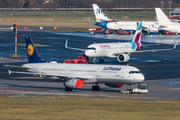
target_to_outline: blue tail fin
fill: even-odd
[[[36,49],[36,48],[33,43],[30,37],[26,36],[25,38],[26,44],[27,52],[29,63],[43,63],[43,62],[40,57]]]
[[[96,22],[117,22],[117,20],[113,20],[108,18],[98,6],[97,4],[92,4],[95,16],[96,20]]]

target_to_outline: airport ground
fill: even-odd
[[[164,51],[152,53],[140,53],[131,55],[131,59],[128,64],[139,68],[146,78],[145,82],[149,84],[149,93],[145,94],[126,94],[120,93],[121,89],[126,90],[126,86],[119,88],[111,88],[100,83],[101,90],[97,92],[91,90],[92,85],[85,84],[81,89],[75,89],[71,92],[65,92],[64,89],[63,83],[59,81],[39,78],[27,75],[22,76],[20,75],[8,75],[8,68],[3,67],[4,64],[17,65],[21,65],[27,62],[27,59],[24,36],[30,36],[35,44],[40,55],[44,61],[52,61],[63,62],[63,60],[76,58],[80,55],[83,55],[83,52],[76,51],[65,49],[64,45],[66,39],[69,39],[69,46],[72,46],[82,48],[86,48],[88,44],[104,42],[130,41],[132,36],[130,35],[125,36],[111,35],[98,35],[92,36],[87,33],[83,33],[79,32],[75,33],[65,33],[47,32],[52,28],[46,28],[41,31],[38,27],[29,27],[25,31],[23,26],[18,28],[18,54],[22,57],[16,58],[11,57],[14,53],[14,35],[13,30],[7,29],[0,29],[0,51],[1,55],[0,62],[0,91],[2,104],[1,104],[4,116],[1,118],[13,119],[10,115],[20,116],[24,114],[22,117],[26,119],[28,115],[33,115],[28,119],[40,119],[46,117],[48,119],[82,119],[99,119],[99,116],[104,119],[150,119],[179,119],[180,81],[179,77],[180,69],[180,53],[179,55],[180,49],[179,45],[175,50],[169,51]],[[163,44],[159,45],[145,47],[142,49],[155,49],[172,48],[175,42],[179,40],[179,36],[155,36],[142,36],[142,41],[144,45],[155,44],[158,42]],[[110,64],[123,65],[118,62],[116,58],[105,59],[105,64]],[[58,28],[61,30],[69,30],[69,28]],[[10,69],[19,71],[21,69]],[[162,43],[164,40],[168,43]],[[131,85],[132,88],[137,86]],[[17,117],[16,119],[21,119]]]
[[[97,120],[101,119],[106,120],[117,120],[121,119],[128,120],[137,120],[141,119],[152,120],[179,120],[179,111],[180,107],[179,105],[180,101],[172,101],[158,100],[136,99],[127,99],[123,98],[121,99],[117,98],[95,97],[85,97],[79,96],[75,97],[71,96],[66,97],[62,96],[39,96],[35,95],[31,96],[25,95],[16,95],[2,96],[1,94],[0,99],[0,119],[24,119],[28,120],[37,119],[39,120],[44,119],[55,119],[62,120],[60,119],[73,120]]]
[[[18,24],[18,26],[31,27],[46,27],[69,28],[76,28],[72,30],[62,30],[59,32],[75,32],[79,31],[84,32],[88,32],[89,28],[97,28],[96,26],[89,22],[87,21],[96,21],[95,19],[94,12],[92,11],[0,11],[0,26],[12,26],[12,24]],[[126,12],[108,11],[104,11],[104,12],[108,17],[112,19],[116,19],[119,21],[154,21],[155,19],[155,11],[141,12]]]

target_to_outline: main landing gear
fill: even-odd
[[[104,59],[100,58],[99,61],[99,63],[104,63]]]
[[[99,85],[93,85],[92,88],[93,91],[99,91],[100,88]]]
[[[65,91],[72,91],[73,89],[74,88],[65,87]]]

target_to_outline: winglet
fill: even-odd
[[[137,27],[139,26],[139,23],[136,19]]]
[[[70,49],[82,51],[85,51],[85,49],[74,48],[72,47],[68,47],[68,39],[66,39],[65,48]]]
[[[173,48],[174,50],[176,47],[178,42],[176,42]]]
[[[68,48],[68,39],[66,39],[65,48]]]
[[[11,73],[11,72],[12,71],[8,70],[10,76]]]

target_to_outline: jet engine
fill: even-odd
[[[72,79],[67,81],[63,84],[67,87],[70,88],[81,88],[83,85],[83,81],[80,79]]]
[[[115,88],[119,88],[123,86],[123,84],[108,84],[104,83],[106,84],[104,85]]]
[[[130,58],[131,57],[127,54],[120,54],[117,56],[117,60],[120,62],[127,62]]]

